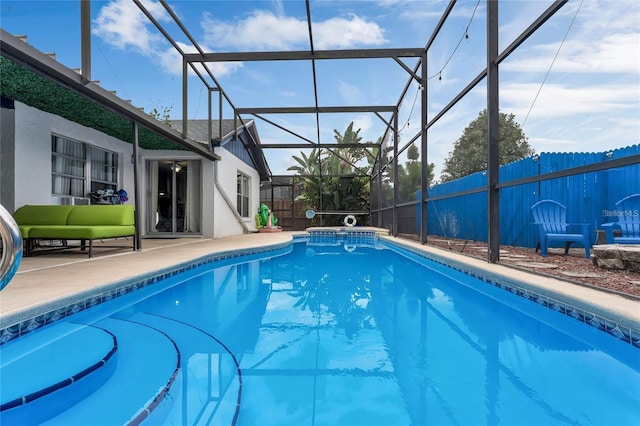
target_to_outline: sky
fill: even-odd
[[[501,112],[512,114],[523,130],[531,147],[537,152],[599,152],[640,144],[640,7],[637,0],[571,0],[499,66]],[[155,109],[175,119],[182,119],[182,62],[179,54],[132,0],[91,1],[91,79],[149,113]],[[304,0],[235,1],[174,0],[166,2],[204,52],[292,51],[310,49],[306,7]],[[448,2],[395,0],[359,1],[311,0],[310,5],[314,46],[318,50],[396,48],[425,48]],[[460,0],[427,53],[427,117],[431,119],[486,67],[486,0]],[[232,108],[262,107],[309,107],[314,105],[313,64],[309,61],[211,63],[207,65],[231,102],[223,101],[223,118],[233,118]],[[316,60],[315,69],[319,106],[396,105],[410,76],[394,59]],[[26,35],[28,44],[45,53],[55,53],[58,61],[72,69],[81,67],[80,20],[80,0],[17,1],[1,0],[0,5],[0,28],[14,35]],[[262,143],[305,143],[304,139],[332,144],[335,130],[342,134],[351,121],[364,141],[378,141],[387,125],[380,117],[370,113],[320,114],[318,128],[315,114],[271,114],[263,117],[294,132],[295,136],[257,117],[243,116],[245,120],[255,119]],[[428,129],[428,161],[436,164],[436,178],[465,127],[486,107],[486,83],[482,82]],[[513,0],[499,2],[499,51],[503,50],[553,2],[546,0]],[[412,82],[399,110],[400,147],[415,137],[420,126],[420,87]],[[195,52],[195,47],[159,1],[141,0],[142,4],[185,52]],[[189,77],[187,114],[190,119],[207,119],[208,111],[207,87],[191,72]],[[266,156],[273,174],[293,174],[287,170],[301,149],[266,149]],[[213,94],[213,117],[218,118],[218,94]],[[406,57],[403,61],[412,70],[417,60]],[[390,114],[381,114],[386,121]]]

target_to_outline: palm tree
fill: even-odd
[[[321,151],[314,148],[308,156],[301,152],[300,156],[293,157],[297,164],[288,168],[302,177],[300,184],[302,188],[296,201],[304,200],[307,209],[330,211],[358,211],[369,210],[369,179],[367,175],[371,165],[359,165],[363,159],[368,158],[366,149],[350,146],[328,149]],[[351,122],[343,134],[334,129],[334,137],[337,144],[358,144],[363,138],[359,135],[360,129],[353,131],[354,122]],[[343,218],[338,215],[325,218],[325,224],[339,224]]]
[[[303,178],[297,182],[297,192],[301,194],[296,197],[295,201],[304,201],[305,208],[315,210],[319,208],[320,190],[321,179],[320,176],[322,168],[321,166],[322,160],[318,149],[314,148],[308,156],[302,151],[299,156],[295,156],[291,157],[299,164],[290,167],[286,170],[297,172],[295,173]]]

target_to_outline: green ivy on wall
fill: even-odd
[[[1,55],[0,57],[0,95],[12,100],[20,102],[43,111],[57,115],[74,122],[99,131],[118,139],[129,143],[133,143],[132,122],[128,119],[97,104],[84,97],[49,80]],[[144,149],[161,150],[188,150],[183,146],[168,140],[140,126],[139,131],[139,146]]]

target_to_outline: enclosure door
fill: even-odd
[[[164,235],[185,234],[197,234],[201,232],[201,165],[200,160],[148,160],[147,164],[148,182],[148,205],[147,212],[148,234]]]

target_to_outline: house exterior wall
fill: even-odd
[[[15,111],[12,103],[9,105],[4,105],[0,110],[0,204],[9,212],[15,211],[15,198],[14,194],[15,178]]]
[[[134,193],[133,166],[130,160],[132,153],[132,145],[92,129],[70,121],[56,115],[44,112],[21,103],[15,102],[15,209],[26,204],[52,204],[51,183],[51,135],[55,134],[65,137],[97,146],[120,154],[119,184],[129,193],[129,203],[134,203]]]
[[[215,153],[221,157],[221,161],[216,162],[216,172],[219,185],[226,194],[227,198],[231,201],[233,210],[236,208],[237,198],[237,172],[239,171],[250,177],[250,189],[249,202],[250,214],[248,218],[243,218],[243,222],[249,231],[256,231],[254,215],[259,207],[259,186],[260,178],[258,172],[239,159],[224,148],[219,147],[215,149]],[[223,195],[216,188],[214,200],[214,208],[216,213],[214,219],[214,236],[221,237],[238,234],[243,232],[243,228],[233,211],[227,204]]]
[[[0,194],[3,205],[11,212],[25,204],[52,204],[51,183],[51,135],[55,134],[119,153],[119,185],[128,192],[129,204],[135,204],[134,180],[132,158],[133,148],[131,144],[52,114],[44,112],[15,101],[15,109],[1,108],[0,134],[2,138],[2,154],[0,164],[14,164],[13,170],[3,167],[1,179],[4,188]],[[142,237],[146,236],[146,202],[148,195],[145,161],[153,159],[180,159],[201,160],[202,216],[203,220],[201,231],[203,237],[216,238],[232,235],[242,234],[244,230],[233,213],[236,201],[236,174],[238,170],[251,177],[251,205],[259,203],[259,177],[256,171],[223,148],[219,148],[215,151],[223,160],[214,162],[189,151],[169,151],[139,150],[140,180],[140,226]],[[220,186],[232,203],[230,207],[215,186],[216,171]],[[245,220],[251,229],[255,229],[252,217]],[[8,188],[4,185],[13,180],[15,184]]]
[[[201,193],[201,209],[200,216],[202,217],[201,236],[210,238],[217,237],[214,227],[214,217],[219,215],[226,216],[225,211],[218,212],[214,215],[214,199],[215,195],[214,180],[214,169],[216,162],[201,157],[196,154],[189,151],[147,150],[146,150],[140,149],[140,165],[143,176],[146,171],[146,162],[153,160],[164,160],[169,159],[177,161],[184,160],[201,160],[201,179],[200,183]],[[142,180],[140,187],[145,205],[141,207],[146,211],[146,203],[150,196],[150,191],[154,189],[149,187],[149,183],[145,176]],[[145,214],[140,219],[143,231],[147,229],[147,218]],[[230,235],[241,234],[243,233],[242,229],[232,229]]]

